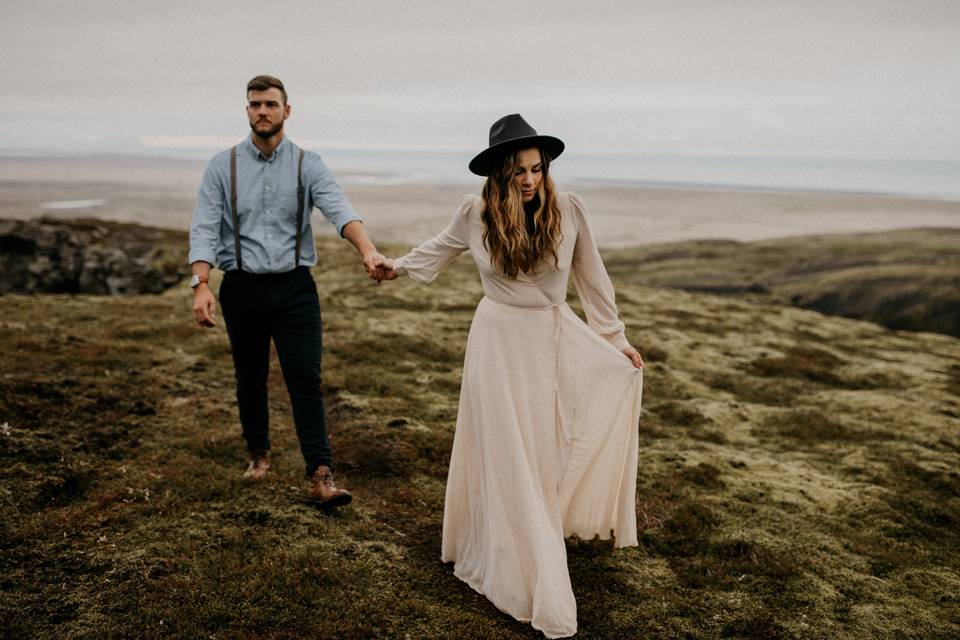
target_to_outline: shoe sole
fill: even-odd
[[[315,499],[307,499],[308,503],[318,507],[327,508],[334,508],[347,505],[352,502],[352,495],[346,494],[331,499],[325,502]]]

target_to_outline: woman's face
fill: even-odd
[[[515,172],[513,180],[519,189],[524,203],[530,202],[537,195],[542,179],[542,161],[540,152],[538,148],[529,148],[519,152],[519,164]]]

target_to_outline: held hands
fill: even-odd
[[[370,278],[379,283],[385,280],[393,280],[399,276],[394,269],[394,260],[387,258],[379,253],[374,253],[367,256],[363,259],[364,265]]]
[[[632,363],[634,367],[639,369],[644,367],[644,363],[642,358],[637,350],[631,346],[622,350],[622,352]]]

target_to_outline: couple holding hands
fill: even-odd
[[[455,257],[469,250],[479,272],[484,291],[470,328],[444,506],[441,560],[454,563],[453,573],[513,618],[530,623],[551,639],[576,633],[576,606],[567,569],[565,537],[614,539],[617,547],[637,545],[635,501],[643,361],[627,340],[614,301],[614,291],[591,233],[584,204],[576,193],[556,191],[548,167],[565,149],[560,139],[538,133],[517,114],[505,116],[491,126],[488,146],[469,163],[469,170],[485,179],[480,196],[467,196],[445,230],[400,258],[390,259],[379,254],[327,167],[317,154],[302,151],[284,137],[283,125],[290,113],[285,87],[278,79],[259,75],[247,85],[247,111],[252,133],[243,143],[214,157],[206,167],[189,236],[195,318],[201,326],[214,326],[216,301],[206,282],[213,264],[225,271],[219,295],[234,360],[240,421],[251,459],[244,477],[262,478],[270,465],[266,384],[272,338],[291,399],[294,422],[310,481],[309,499],[330,508],[351,502],[350,493],[334,484],[320,381],[321,323],[317,290],[309,269],[317,261],[309,213],[315,206],[359,252],[369,275],[380,282],[406,275],[427,284]],[[564,302],[571,275],[586,316],[586,324]]]

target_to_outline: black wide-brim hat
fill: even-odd
[[[520,148],[540,147],[553,159],[559,156],[565,148],[564,142],[554,136],[540,135],[518,114],[510,114],[499,119],[490,127],[489,142],[489,147],[473,158],[469,164],[469,168],[472,173],[482,176],[488,176],[500,158],[508,152]]]

